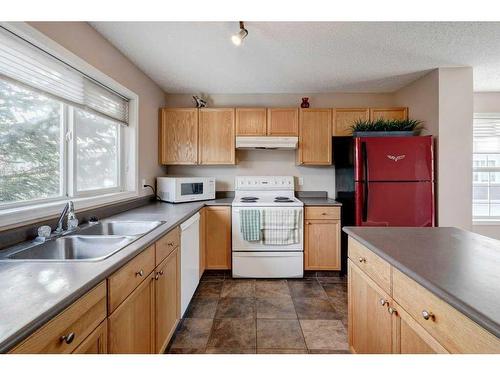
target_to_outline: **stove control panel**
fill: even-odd
[[[235,179],[235,190],[261,190],[263,191],[268,190],[294,190],[294,176],[237,176]]]

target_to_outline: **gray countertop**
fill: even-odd
[[[113,219],[134,220],[157,220],[166,221],[162,225],[128,245],[117,253],[102,261],[84,262],[0,261],[0,353],[7,351],[32,333],[147,247],[182,222],[201,209],[204,205],[230,205],[233,198],[224,198],[215,200],[177,204],[153,203],[112,216]]]
[[[365,227],[343,227],[345,232],[391,264],[499,338],[500,333],[500,241],[456,228],[387,228]]]
[[[343,205],[339,202],[338,202],[333,199],[325,197],[298,197],[298,199],[302,201],[304,204],[304,206],[339,206]]]

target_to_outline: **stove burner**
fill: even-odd
[[[241,201],[256,201],[260,198],[256,197],[241,197]]]
[[[292,202],[294,201],[287,197],[277,196],[279,197],[275,197],[275,202],[283,201],[286,202]]]

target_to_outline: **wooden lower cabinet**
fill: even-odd
[[[405,354],[445,354],[449,352],[442,346],[402,308],[393,301],[392,300],[392,305],[395,310],[393,320],[393,344],[394,342],[393,351],[394,353]]]
[[[155,282],[154,271],[146,277],[146,278],[124,301],[108,318],[108,347],[109,353],[122,354],[142,354],[153,353],[155,349],[155,306],[154,302],[155,298]]]
[[[231,206],[205,206],[204,220],[205,226],[204,230],[205,246],[205,269],[211,269],[222,270],[231,269]]]
[[[304,270],[340,270],[341,266],[340,253],[340,220],[306,220],[304,230]]]
[[[353,353],[366,354],[370,353],[381,354],[388,354],[393,352],[393,339],[392,330],[393,318],[388,309],[388,305],[390,301],[388,294],[384,291],[367,276],[350,260],[348,260],[348,315],[349,347]]]
[[[98,328],[94,330],[92,334],[87,337],[75,350],[72,354],[107,354],[107,333],[108,335],[107,326],[107,322],[105,319]]]
[[[178,247],[156,268],[155,281],[155,301],[156,341],[155,352],[160,354],[164,352],[168,343],[174,332],[180,319],[180,253]]]

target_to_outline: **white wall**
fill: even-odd
[[[298,186],[298,180],[296,180],[297,190],[306,190],[327,191],[330,197],[335,198],[335,171],[333,166],[312,167],[296,165],[296,151],[288,151],[255,150],[250,151],[237,150],[236,155],[238,163],[234,166],[170,166],[166,169],[169,175],[175,174],[199,176],[214,176],[217,180],[217,190],[234,190],[234,177],[238,175],[291,175],[304,178],[304,186]],[[250,106],[269,107],[299,107],[302,96],[308,96],[312,107],[359,107],[376,106],[381,107],[394,106],[393,94],[354,94],[332,93],[330,94],[267,94],[233,95],[216,94],[209,96],[209,106],[220,107]],[[192,95],[180,95],[166,94],[166,102],[168,107],[193,107]]]
[[[466,229],[471,229],[472,223],[472,104],[472,68],[440,68],[435,70],[395,93],[395,100],[398,105],[410,107],[410,117],[416,119],[423,120],[427,134],[432,134],[435,138],[435,173],[438,181],[436,186],[437,210],[437,220],[439,226],[454,226]]]

